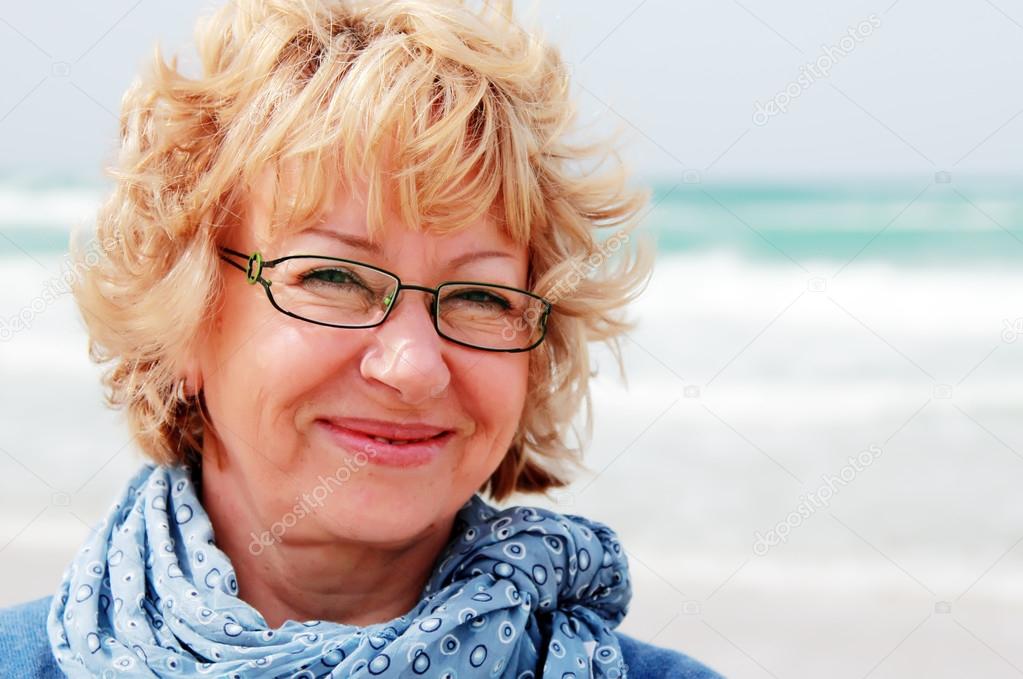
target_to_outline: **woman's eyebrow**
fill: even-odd
[[[380,246],[362,237],[318,228],[311,228],[308,232],[337,240],[348,246],[370,252],[378,255],[383,254]],[[485,250],[466,253],[455,258],[448,263],[447,268],[455,269],[476,260],[490,257],[515,259],[510,253],[496,250]]]
[[[488,250],[466,253],[450,261],[447,266],[448,269],[455,269],[476,260],[491,257],[514,259],[510,253],[499,251]]]
[[[367,251],[378,255],[382,253],[380,246],[367,239],[358,236],[317,228],[312,228],[307,231],[315,234],[337,240],[348,246]]]

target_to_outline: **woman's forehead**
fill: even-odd
[[[517,244],[493,221],[487,220],[449,232],[440,232],[434,229],[417,231],[389,221],[377,232],[371,235],[364,225],[328,221],[297,230],[281,240],[292,244],[315,245],[333,247],[340,246],[381,256],[400,254],[405,251],[426,254],[460,251],[468,249],[493,249],[515,256],[526,253],[526,246]]]
[[[434,218],[416,225],[405,223],[397,192],[384,192],[380,201],[381,214],[378,220],[373,219],[369,197],[370,185],[365,178],[341,180],[329,191],[322,192],[315,216],[303,221],[288,221],[274,214],[271,200],[273,176],[269,171],[261,177],[259,186],[249,193],[243,223],[250,232],[249,236],[263,246],[298,240],[303,241],[333,233],[357,239],[369,247],[384,248],[397,239],[423,239],[454,247],[467,244],[499,246],[514,252],[527,250],[527,244],[516,241],[501,215],[501,206],[496,200],[473,221],[461,225]]]

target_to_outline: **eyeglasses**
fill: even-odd
[[[488,351],[520,352],[532,350],[543,341],[552,304],[542,297],[527,291],[498,284],[467,281],[446,281],[436,288],[402,284],[398,276],[383,269],[353,260],[315,255],[293,255],[266,261],[258,251],[249,255],[221,246],[221,259],[245,273],[248,284],[262,284],[272,306],[285,315],[319,325],[342,328],[367,328],[382,325],[387,319],[402,289],[410,289],[430,293],[434,298],[430,310],[435,329],[440,336],[459,345]],[[244,266],[229,257],[245,260]]]

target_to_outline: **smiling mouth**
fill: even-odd
[[[319,419],[335,428],[363,438],[394,446],[403,446],[431,442],[453,433],[452,429],[441,426],[418,422],[396,422],[350,417],[327,417]]]
[[[418,424],[401,427],[378,421],[364,421],[348,420],[348,427],[335,420],[320,419],[316,422],[325,429],[332,441],[350,454],[365,455],[363,462],[369,462],[381,467],[396,469],[408,469],[425,466],[447,452],[456,436],[456,430]],[[396,435],[403,438],[392,438],[381,434]],[[375,432],[367,432],[362,428],[374,428]]]

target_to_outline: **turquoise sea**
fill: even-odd
[[[644,223],[663,253],[698,253],[727,251],[755,259],[831,259],[845,262],[853,256],[909,263],[998,262],[1006,265],[1019,260],[1023,247],[1023,180],[992,178],[960,180],[938,176],[884,181],[875,180],[777,181],[765,180],[722,183],[652,182],[652,198]],[[68,226],[89,223],[94,206],[103,194],[103,185],[66,179],[0,180],[0,256],[17,254],[19,248],[31,252],[62,252],[66,247]]]
[[[917,180],[776,183],[768,181],[716,184],[691,184],[659,185],[654,192],[648,227],[656,235],[661,250],[669,252],[699,252],[727,250],[755,259],[831,259],[846,261],[853,256],[907,263],[984,261],[1017,262],[1023,252],[1023,184],[1004,180],[970,181],[962,185],[927,177]]]

